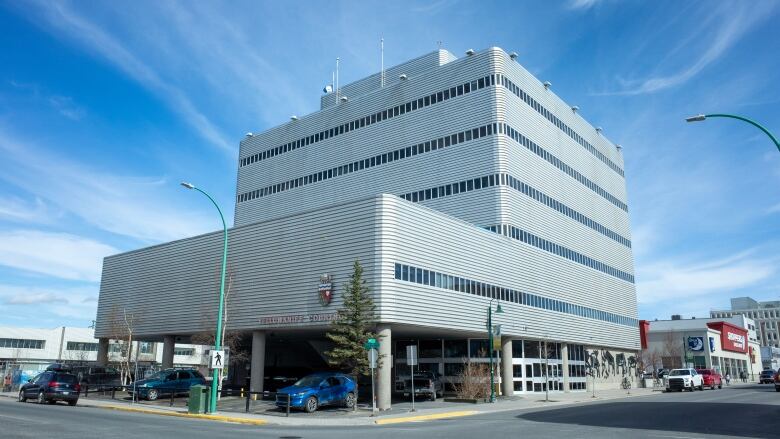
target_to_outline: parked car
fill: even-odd
[[[301,409],[310,413],[315,411],[321,406],[342,404],[348,408],[352,408],[356,402],[356,385],[352,378],[340,373],[322,372],[309,375],[301,379],[292,385],[278,390],[276,397],[276,406],[281,407],[286,407],[289,399],[291,408]]]
[[[674,369],[670,371],[666,381],[666,391],[677,390],[681,391],[686,389],[693,391],[696,389],[703,390],[703,377],[697,373],[695,369],[689,368],[683,369]]]
[[[663,369],[658,369],[657,374],[658,379],[664,379],[668,375],[670,370],[669,369],[661,368]]]
[[[165,369],[154,374],[147,378],[128,385],[128,392],[132,397],[135,390],[139,399],[145,399],[153,401],[164,395],[170,395],[187,394],[192,385],[200,384],[205,385],[206,381],[202,374],[196,369]]]
[[[96,390],[108,390],[120,388],[122,386],[120,373],[115,369],[109,367],[97,366],[73,366],[71,372],[79,378],[79,382],[81,386]]]
[[[775,381],[774,380],[775,371],[768,369],[769,370],[764,370],[760,372],[759,379],[759,384],[765,384],[763,383],[771,384]]]
[[[774,382],[775,390],[778,392],[780,392],[780,369],[775,373],[774,378]]]
[[[702,376],[703,382],[703,387],[709,387],[714,390],[717,385],[717,389],[722,389],[722,376],[718,372],[713,369],[696,369],[696,372]]]
[[[40,404],[48,403],[52,404],[58,401],[65,401],[72,406],[76,406],[79,397],[80,387],[77,377],[69,373],[53,371],[45,371],[29,381],[20,388],[18,399],[19,402],[25,402],[29,399],[34,399]]]
[[[435,401],[437,397],[442,397],[443,395],[444,388],[438,373],[432,372],[415,372],[414,377],[413,386],[412,385],[412,378],[407,378],[403,381],[403,385],[402,389],[404,397],[410,397],[413,388],[415,397],[422,396],[429,398],[431,401]]]

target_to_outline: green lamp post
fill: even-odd
[[[487,314],[488,319],[487,322],[489,337],[490,361],[490,402],[493,403],[496,399],[495,391],[494,368],[494,349],[493,345],[494,339],[493,335],[494,333],[492,321],[492,316],[493,312],[492,307],[492,302],[497,298],[492,298],[489,303]],[[499,302],[498,304],[495,313],[498,314],[504,313]]]
[[[181,185],[188,189],[193,189],[198,191],[207,197],[214,205],[218,210],[223,226],[223,231],[224,239],[222,261],[219,300],[214,350],[218,352],[221,348],[222,322],[224,298],[224,291],[226,272],[226,266],[228,247],[228,233],[224,217],[221,210],[216,202],[209,194],[190,183],[182,181]],[[216,412],[219,387],[219,370],[215,368],[212,375],[212,386],[210,396],[209,413]]]
[[[744,117],[735,115],[725,114],[701,114],[699,115],[686,118],[686,122],[694,122],[703,121],[708,118],[715,117],[721,117],[737,119],[748,123],[756,127],[768,135],[780,152],[780,143],[776,137],[767,129],[758,123],[754,121]]]

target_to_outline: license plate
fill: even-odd
[[[67,391],[62,392],[64,395],[68,395],[70,393]]]

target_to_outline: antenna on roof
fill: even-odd
[[[335,89],[337,102],[339,97],[340,92],[339,87],[339,65],[340,59],[338,56],[336,59],[335,85]]]
[[[385,84],[385,80],[384,61],[384,39],[382,38],[380,39],[381,53],[381,76],[380,74],[381,87],[383,88]]]

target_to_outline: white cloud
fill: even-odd
[[[119,252],[114,248],[94,240],[64,233],[51,233],[31,230],[0,231],[0,264],[14,268],[64,279],[96,282],[100,280],[103,257]]]
[[[72,120],[77,121],[82,119],[85,115],[86,111],[75,103],[71,97],[54,95],[49,97],[48,100],[49,104],[54,108],[62,115]]]
[[[641,266],[637,270],[637,287],[638,301],[643,304],[653,304],[666,301],[674,301],[680,298],[688,299],[698,296],[703,296],[726,292],[755,285],[770,278],[776,272],[774,260],[751,258],[752,252],[748,251],[723,259],[709,261],[702,263],[685,264],[674,261],[662,261]],[[705,308],[706,299],[701,308]]]
[[[62,212],[52,208],[39,197],[34,197],[34,200],[29,201],[15,196],[0,196],[0,219],[3,219],[17,222],[34,223],[50,223],[58,217],[62,216]]]
[[[212,216],[188,212],[185,216],[180,206],[184,205],[185,194],[181,192],[177,182],[169,182],[163,177],[122,176],[98,171],[70,161],[49,151],[42,151],[29,142],[17,138],[11,133],[0,128],[0,150],[4,158],[0,178],[59,207],[104,230],[148,242],[168,241],[198,234],[218,228]],[[34,212],[7,209],[11,214],[33,216]],[[180,196],[181,204],[170,201],[174,191]],[[45,161],[39,157],[48,157]]]
[[[179,88],[161,78],[155,70],[137,57],[121,43],[107,32],[70,8],[67,4],[60,2],[35,2],[29,4],[38,9],[39,17],[45,21],[45,28],[61,33],[108,60],[135,80],[163,98],[173,110],[179,113],[186,122],[206,140],[229,153],[231,158],[237,150],[228,139],[192,102]]]
[[[55,326],[79,324],[93,319],[96,314],[97,304],[95,300],[98,290],[97,286],[88,287],[45,288],[5,284],[0,284],[0,314],[3,320],[12,320],[42,326],[57,325]]]
[[[720,8],[714,10],[713,14],[721,20],[701,20],[704,25],[692,29],[693,36],[684,40],[669,53],[686,52],[685,59],[694,61],[673,74],[652,77],[640,80],[620,80],[627,88],[613,92],[597,93],[597,95],[635,95],[652,93],[680,85],[690,80],[711,64],[719,59],[747,33],[758,24],[772,15],[771,11],[776,6],[770,2],[757,3],[722,3]],[[685,51],[681,50],[695,44],[704,45],[705,49],[698,54],[691,54],[689,50]],[[581,3],[589,3],[589,0],[580,0]],[[667,64],[666,60],[660,64]]]
[[[595,6],[603,0],[571,0],[569,3],[569,9],[589,9]]]

